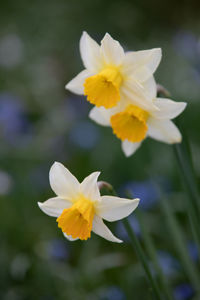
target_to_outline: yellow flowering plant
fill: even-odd
[[[66,89],[79,95],[85,95],[87,100],[94,106],[89,113],[89,117],[99,125],[111,127],[115,136],[121,140],[123,153],[129,157],[138,149],[147,137],[169,144],[182,143],[182,134],[172,120],[183,112],[187,104],[183,102],[177,102],[167,98],[157,97],[157,86],[153,75],[161,60],[161,48],[156,48],[148,50],[124,52],[122,46],[107,33],[103,38],[100,45],[84,31],[80,40],[80,53],[85,69],[81,72],[66,85]],[[84,179],[81,183],[60,163],[54,163],[49,173],[50,185],[57,196],[49,199],[43,203],[38,203],[41,210],[48,215],[57,218],[58,226],[69,241],[90,239],[92,232],[112,242],[121,243],[122,241],[113,235],[109,228],[104,224],[103,220],[111,222],[126,218],[130,214],[136,209],[139,203],[139,199],[127,199],[118,197],[110,185],[106,183],[107,187],[111,188],[113,195],[101,196],[98,181],[99,172],[95,172]],[[174,148],[188,191],[192,196],[192,202],[188,203],[188,210],[194,238],[200,250],[200,232],[198,224],[198,210],[199,212],[198,194],[195,184],[191,182],[192,172],[186,156],[179,146]],[[167,299],[171,300],[171,293],[158,267],[158,271],[164,292],[161,292],[150,268],[145,254],[127,219],[122,221],[131,241],[133,247],[141,261],[154,293],[155,299],[163,299],[163,293]],[[183,249],[183,242],[179,239],[177,225],[165,204],[163,210],[168,219],[174,240],[182,261],[194,283],[195,288],[198,288],[198,281],[192,274],[186,253]],[[147,235],[146,235],[151,247],[150,253],[155,261],[155,265],[158,266],[152,245]]]

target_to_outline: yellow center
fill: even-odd
[[[95,212],[94,205],[91,201],[81,196],[80,199],[73,204],[72,207],[63,210],[62,214],[57,218],[58,226],[58,227],[62,229],[62,231],[68,235],[72,236],[72,238],[78,238],[82,240],[86,240],[91,237],[92,224]]]
[[[84,87],[84,95],[86,95],[89,102],[97,106],[98,107],[103,106],[108,109],[109,108],[111,108],[117,104],[117,103],[120,99],[120,93],[119,89],[122,82],[122,77],[118,69],[115,67],[110,66],[104,69],[98,74],[90,77],[85,80]]]
[[[131,142],[139,142],[143,140],[145,138],[146,134],[148,128],[146,122],[148,118],[148,112],[145,111],[138,107],[133,105],[129,105],[124,111],[116,114],[111,117],[111,124],[114,134],[123,141],[126,139]]]

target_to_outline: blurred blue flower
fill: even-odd
[[[100,296],[100,300],[125,300],[126,298],[122,290],[117,286],[110,286],[110,287],[103,291],[102,295]]]
[[[199,258],[198,251],[198,249],[196,245],[193,241],[191,241],[187,243],[187,246],[189,254],[191,258],[194,262],[197,262]]]
[[[121,187],[119,193],[120,191],[120,195],[128,197],[127,196],[129,193],[131,197],[136,198],[140,198],[140,208],[146,210],[151,209],[158,202],[159,198],[159,193],[156,188],[152,180],[147,180],[143,181],[134,181],[128,182]],[[167,193],[171,190],[170,185],[168,181],[163,178],[159,178],[158,182],[164,192]]]
[[[84,116],[88,116],[88,113],[90,105],[89,102],[86,101],[86,97],[84,96],[71,94],[69,98],[67,98],[66,105],[67,112],[70,112],[69,117],[72,119],[70,120],[76,119]]]
[[[15,96],[9,93],[5,92],[0,94],[0,126],[2,129],[3,135],[6,140],[13,144],[15,144],[21,134],[27,133],[29,129],[29,125],[28,120],[25,115],[25,112],[22,104],[19,99]]]
[[[147,209],[145,210],[149,209],[157,203],[159,196],[157,192],[155,187],[153,186],[152,182],[147,180],[148,181],[138,181],[130,182],[126,183],[123,187],[124,192],[122,193],[125,194],[126,192],[130,193],[131,197],[136,198],[140,198],[140,208]]]
[[[197,38],[192,32],[188,31],[181,31],[177,33],[174,38],[174,45],[176,50],[184,56],[189,59],[193,60],[197,59],[198,55],[199,55],[198,50],[198,40]]]
[[[65,243],[65,240],[59,239],[54,239],[50,241],[47,246],[47,250],[49,257],[55,260],[64,260],[68,259],[69,255],[69,250],[67,246],[67,243]]]
[[[116,227],[116,235],[121,239],[124,241],[129,241],[129,237],[126,230],[123,225],[122,221],[118,221]],[[138,221],[136,217],[134,215],[130,215],[128,218],[128,220],[133,230],[137,236],[140,236],[141,234],[140,226]]]
[[[190,284],[186,283],[182,284],[181,284],[177,286],[174,290],[174,298],[177,300],[187,300],[194,296],[194,290]]]
[[[180,271],[180,265],[178,261],[169,253],[165,251],[161,250],[160,249],[157,253],[158,256],[158,260],[161,268],[164,274],[165,275],[170,277],[171,276],[175,275],[175,274],[179,269]]]
[[[80,148],[88,150],[94,147],[98,140],[99,136],[99,131],[97,127],[90,122],[86,121],[82,121],[84,122],[78,122],[76,126],[72,128],[70,135],[70,138],[72,142]]]

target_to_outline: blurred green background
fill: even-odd
[[[151,299],[151,293],[142,268],[131,248],[121,222],[108,225],[116,235],[127,242],[122,244],[113,244],[94,235],[86,242],[71,243],[65,240],[54,219],[43,214],[37,206],[38,201],[42,202],[54,195],[49,185],[48,172],[54,161],[59,161],[66,165],[80,181],[91,172],[98,170],[102,172],[100,179],[110,182],[122,196],[128,188],[135,196],[140,196],[143,221],[156,246],[157,256],[162,270],[176,300],[199,299],[179,259],[161,209],[159,197],[152,182],[152,178],[161,185],[166,194],[166,199],[181,228],[185,244],[185,248],[192,265],[196,265],[199,271],[197,248],[193,241],[183,200],[186,196],[181,185],[172,147],[152,140],[146,140],[140,150],[132,157],[126,159],[121,150],[120,142],[112,133],[111,129],[98,126],[87,117],[91,107],[84,98],[72,94],[64,89],[65,84],[83,69],[79,51],[79,40],[83,29],[99,42],[107,31],[120,42],[126,50],[137,50],[161,47],[163,51],[163,59],[154,77],[170,91],[174,100],[188,102],[188,107],[178,120],[190,140],[196,174],[200,176],[200,161],[199,157],[200,141],[199,135],[200,127],[199,119],[200,107],[199,97],[200,91],[200,1],[153,1],[104,0],[14,1],[8,0],[0,3],[0,190],[0,300],[30,300],[79,299],[96,300]],[[135,213],[129,220],[142,243],[143,239],[137,217]]]

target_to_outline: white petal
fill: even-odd
[[[100,108],[95,107],[90,110],[89,117],[98,124],[104,126],[110,126],[110,122],[111,112],[109,109],[105,109],[104,107],[100,107]]]
[[[110,109],[106,109],[103,107],[96,107],[92,108],[89,114],[89,117],[98,124],[104,126],[110,126],[110,120],[111,116],[120,112],[124,110],[132,102],[128,101],[124,96],[123,101],[119,101],[117,105]]]
[[[93,75],[94,74],[87,70],[84,70],[81,72],[75,77],[67,84],[66,84],[65,88],[76,94],[80,95],[84,94],[84,87],[83,85],[85,81],[85,79]]]
[[[157,110],[157,109],[153,102],[153,99],[150,99],[150,96],[153,95],[154,87],[154,81],[152,78],[143,85],[138,82],[133,78],[128,78],[130,79],[126,80],[121,88],[122,95],[123,95],[127,98],[135,105],[147,111],[152,111]]]
[[[65,233],[63,233],[64,237],[68,239],[70,241],[74,241],[79,240],[79,238],[75,238],[75,239],[70,236],[72,235],[68,235]]]
[[[118,65],[122,64],[122,62],[125,56],[123,48],[121,46],[118,41],[114,40],[107,32],[101,42],[101,51],[103,59],[106,65],[107,64],[111,64]]]
[[[161,119],[172,119],[176,117],[181,114],[186,107],[187,103],[183,102],[176,102],[168,99],[162,98],[156,98],[155,102],[153,103],[160,109],[157,111],[152,113],[152,115],[154,118]]]
[[[140,147],[141,143],[142,142],[137,143],[133,143],[128,141],[129,140],[126,140],[122,142],[122,149],[126,156],[128,157],[132,155],[132,154],[136,152],[136,150]]]
[[[43,212],[50,216],[57,217],[59,217],[62,213],[64,209],[69,208],[72,204],[72,203],[66,200],[62,199],[58,197],[53,197],[55,198],[51,198],[44,202],[43,203],[39,202],[38,201],[38,205]]]
[[[182,138],[181,134],[179,130],[173,122],[169,120],[158,120],[151,117],[148,120],[148,136],[157,140],[163,142],[171,144],[176,143],[180,143]]]
[[[107,226],[103,223],[103,220],[99,217],[95,215],[94,219],[93,220],[93,224],[92,231],[96,234],[100,236],[109,241],[114,242],[120,243],[123,242],[123,241],[114,236]]]
[[[138,72],[140,68],[144,66],[148,68],[151,74],[153,74],[157,68],[160,62],[161,58],[161,49],[159,48],[155,48],[153,49],[141,51],[128,52],[126,53],[123,65],[124,65],[124,71],[125,71],[127,75],[133,75],[133,76]],[[147,76],[147,74],[144,75]]]
[[[50,171],[49,175],[50,183],[51,187],[56,194],[62,198],[72,201],[77,195],[79,191],[79,185],[80,185],[78,181],[71,173],[68,169],[64,167],[61,163],[55,162],[51,168]]]
[[[142,84],[145,91],[146,100],[147,98],[150,102],[151,104],[153,101],[154,106],[152,110],[153,111],[157,111],[159,110],[154,108],[157,107],[156,102],[155,104],[155,100],[157,93],[157,86],[155,80],[153,76],[152,76],[147,80]]]
[[[144,82],[152,76],[152,72],[147,68],[149,67],[143,66],[141,67],[136,69],[131,75],[132,76],[138,81],[142,83]]]
[[[83,33],[80,40],[80,51],[82,60],[85,67],[92,72],[99,72],[102,66],[102,61],[100,51],[100,47],[95,40],[94,40],[85,32],[83,32]]]
[[[138,51],[141,52],[137,55],[144,61],[145,61],[145,65],[147,62],[147,66],[151,71],[153,73],[154,73],[160,63],[162,55],[162,51],[161,48],[155,48],[150,50]]]
[[[99,200],[100,198],[100,194],[99,189],[97,184],[97,180],[100,174],[100,172],[95,172],[91,174],[84,179],[80,186],[80,191],[86,198],[91,200],[92,201]]]
[[[110,222],[119,220],[126,217],[134,211],[137,207],[139,203],[139,199],[131,199],[133,200],[112,196],[102,196],[100,201],[97,206],[98,214],[100,217]]]

